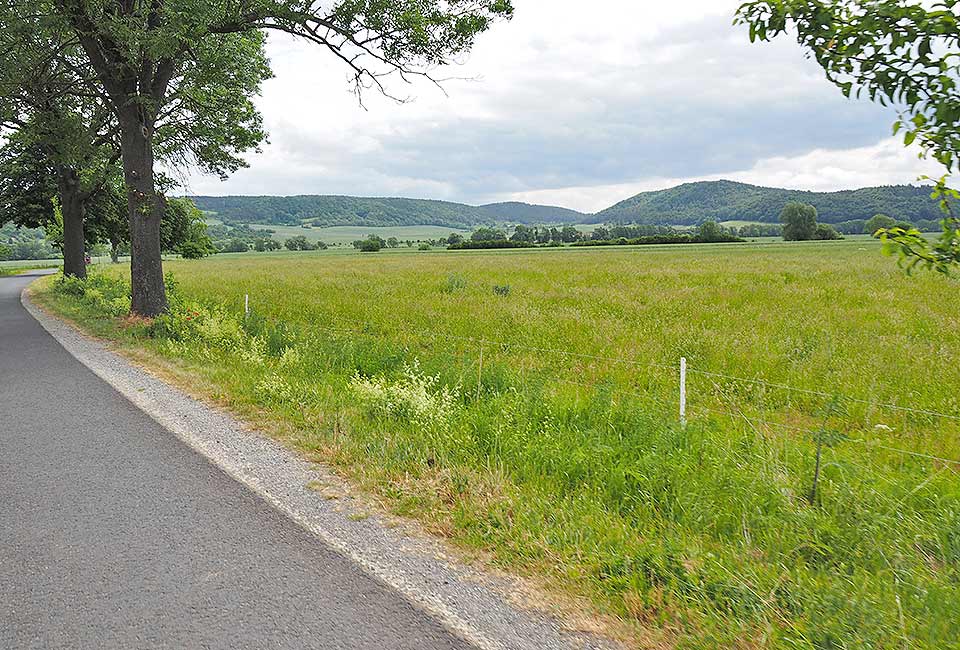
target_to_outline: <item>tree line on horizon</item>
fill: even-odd
[[[942,216],[937,202],[930,197],[931,188],[906,185],[822,193],[766,188],[725,181],[687,183],[670,189],[643,193],[594,214],[579,213],[560,208],[514,204],[499,206],[479,206],[419,199],[328,196],[260,196],[192,197],[201,209],[225,221],[271,225],[309,225],[313,227],[352,226],[386,227],[395,226],[430,225],[463,229],[499,222],[533,225],[547,223],[566,224],[623,223],[694,226],[707,220],[778,223],[780,210],[787,202],[796,201],[816,206],[822,222],[834,224],[868,219],[877,214],[888,214],[901,221],[919,224],[938,223]]]

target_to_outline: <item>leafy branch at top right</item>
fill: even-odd
[[[949,274],[960,268],[960,222],[953,203],[960,195],[948,187],[949,176],[960,168],[960,17],[960,0],[942,0],[926,7],[901,0],[755,0],[739,6],[735,22],[749,27],[751,41],[770,41],[781,35],[792,35],[847,97],[866,97],[898,111],[893,133],[903,135],[904,146],[920,145],[920,156],[934,158],[946,168],[944,176],[934,180],[933,198],[941,201],[943,234],[932,243],[916,229],[892,228],[877,231],[888,253],[899,253],[901,265],[910,271],[919,266]]]

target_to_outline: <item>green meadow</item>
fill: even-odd
[[[166,263],[174,296],[172,312],[149,324],[124,320],[127,287],[120,268],[83,282],[44,283],[36,299],[215,400],[312,458],[331,465],[393,512],[419,520],[429,530],[505,569],[538,579],[560,597],[604,617],[601,624],[638,647],[958,648],[960,640],[960,284],[933,274],[903,275],[870,239],[837,242],[372,254],[243,255]],[[687,358],[687,424],[679,422],[679,358]]]

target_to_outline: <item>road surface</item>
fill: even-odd
[[[469,647],[425,613],[339,555],[177,439],[74,359],[20,306],[19,293],[34,277],[0,277],[0,648],[267,648],[448,649]]]

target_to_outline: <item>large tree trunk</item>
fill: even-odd
[[[84,225],[85,217],[85,197],[80,187],[80,179],[76,170],[68,167],[61,167],[58,171],[58,191],[63,222],[63,241],[64,275],[82,278],[86,278],[86,261]]]
[[[110,244],[111,242],[110,256],[111,254],[111,261],[114,265],[119,263],[119,250],[120,242],[116,238],[112,238]]]
[[[122,158],[128,201],[131,254],[131,276],[132,294],[131,311],[135,314],[147,317],[156,317],[167,309],[162,263],[160,237],[160,224],[163,208],[155,189],[152,127],[142,123],[138,106],[134,104],[122,107],[120,117]]]

